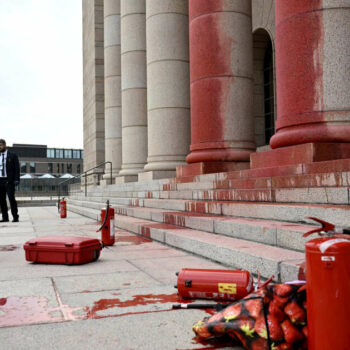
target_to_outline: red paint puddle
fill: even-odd
[[[0,327],[4,327],[28,324],[54,322],[62,322],[64,319],[59,307],[48,307],[48,301],[46,298],[32,297],[9,297],[0,299]]]
[[[17,249],[17,247],[13,245],[9,245],[5,246],[0,246],[0,252],[2,252],[13,251]]]
[[[136,236],[136,235],[134,236],[116,236],[116,240],[115,238],[116,243],[121,242],[125,242],[129,243],[133,245],[139,245],[144,243],[148,243],[152,242],[152,241],[146,238],[140,236]]]
[[[174,303],[190,303],[193,301],[186,301],[182,299],[175,293],[170,295],[164,294],[155,295],[151,294],[145,295],[136,295],[130,300],[122,301],[118,298],[110,299],[103,299],[96,301],[92,307],[87,306],[83,310],[87,313],[85,318],[94,319],[115,316],[121,316],[133,314],[146,313],[153,312],[168,311],[172,309],[164,310],[148,311],[132,313],[118,314],[103,316],[96,314],[99,312],[113,308],[120,308],[133,307],[143,305],[157,304]]]

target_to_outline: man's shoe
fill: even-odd
[[[1,222],[9,222],[9,219],[3,219],[1,220],[0,221]]]
[[[19,222],[19,218],[17,218],[19,217],[15,218],[11,221],[14,222]]]

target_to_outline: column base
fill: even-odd
[[[250,154],[250,168],[253,169],[262,168],[309,163],[332,160],[350,158],[350,143],[308,143],[304,144],[280,148],[268,151]]]
[[[177,175],[176,174],[175,170],[158,170],[156,171],[149,171],[141,173],[138,174],[138,181],[149,181],[159,179],[173,178]]]
[[[182,177],[193,176],[204,174],[224,172],[249,169],[249,162],[223,162],[217,161],[219,162],[202,162],[194,163],[182,166],[178,166],[176,169],[176,178]]]
[[[138,180],[138,175],[126,175],[122,176],[116,177],[115,182],[115,184],[119,184],[133,182],[137,182]]]

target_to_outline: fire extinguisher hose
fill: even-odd
[[[108,217],[110,205],[109,204],[109,200],[107,200],[106,205],[106,214],[104,220],[104,221],[101,226],[96,232],[98,232],[102,230],[106,223]]]

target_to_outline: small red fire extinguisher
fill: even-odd
[[[306,243],[306,268],[307,290],[308,335],[308,350],[327,350],[331,349],[344,350],[349,349],[350,343],[350,304],[349,300],[350,292],[350,242],[349,229],[338,228],[331,224],[316,218],[310,218],[322,224],[321,228],[313,230],[305,234],[304,237],[317,232],[321,237],[311,240]]]
[[[101,209],[101,221],[102,225],[101,226],[96,232],[102,231],[101,232],[101,240],[105,246],[109,246],[114,245],[115,241],[115,235],[114,218],[115,214],[114,212],[114,208],[110,207],[109,202],[107,199],[106,208]]]
[[[66,202],[63,197],[62,200],[60,202],[60,218],[66,218],[67,216],[67,207]]]
[[[177,274],[178,278],[176,287],[180,296],[184,298],[192,298],[226,300],[238,300],[246,296],[254,290],[253,279],[249,271],[239,270],[218,270],[194,269],[184,268]]]

